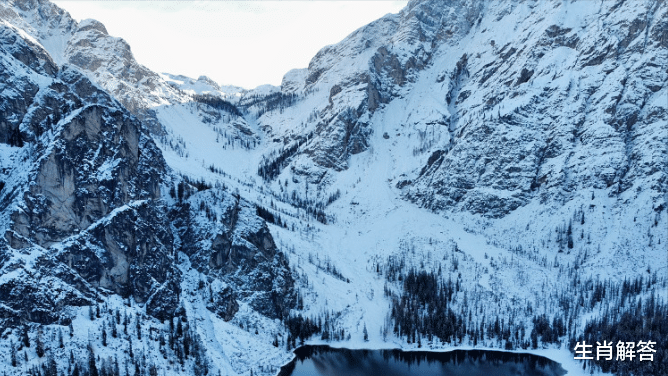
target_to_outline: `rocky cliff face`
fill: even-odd
[[[445,123],[452,135],[448,143],[434,152],[421,172],[405,191],[406,197],[432,209],[455,207],[478,214],[500,217],[533,200],[572,200],[578,192],[590,189],[604,189],[609,195],[628,197],[649,189],[657,208],[665,205],[666,163],[666,109],[662,101],[665,97],[666,67],[657,56],[665,56],[666,8],[659,1],[642,3],[602,4],[599,16],[572,14],[578,11],[565,5],[557,7],[557,15],[535,20],[548,4],[510,4],[497,14],[480,14],[502,24],[507,17],[517,31],[512,38],[492,35],[483,38],[490,46],[483,54],[468,46],[461,48],[462,57],[456,66],[444,70],[445,103],[451,111]],[[584,25],[596,19],[597,26]],[[525,11],[525,18],[513,15]]]
[[[176,228],[182,243],[182,251],[187,254],[195,268],[205,274],[226,280],[230,287],[218,292],[217,298],[225,302],[221,308],[217,308],[228,321],[234,313],[235,307],[233,298],[252,298],[249,303],[253,309],[271,318],[280,318],[286,316],[295,303],[295,299],[293,282],[286,259],[279,253],[272,237],[264,221],[257,216],[255,207],[238,196],[221,195],[215,191],[206,191],[189,198],[189,205],[206,207],[204,211],[191,211],[186,217],[176,221]],[[207,217],[206,212],[211,211],[210,217],[216,217],[213,224]],[[211,203],[219,203],[215,209],[207,209]]]
[[[161,331],[171,323],[190,323],[206,344],[208,358],[227,374],[269,373],[290,355],[272,344],[292,343],[279,320],[298,307],[301,314],[323,315],[351,335],[386,333],[387,297],[377,293],[403,287],[380,277],[396,266],[444,272],[458,285],[456,295],[484,316],[498,318],[512,312],[514,322],[531,329],[536,313],[550,317],[574,283],[608,273],[602,284],[652,275],[666,270],[665,249],[668,206],[668,64],[668,8],[663,1],[605,2],[412,0],[400,14],[386,16],[354,32],[338,44],[323,48],[306,68],[287,73],[280,88],[265,86],[250,90],[220,86],[208,79],[156,74],[136,62],[127,43],[109,35],[102,24],[91,19],[78,23],[48,1],[23,0],[0,4],[0,325],[5,328],[82,322],[80,307],[100,307],[120,323],[120,311],[153,316],[147,327]],[[171,350],[149,351],[168,370],[186,349],[171,345]],[[109,324],[92,324],[87,338],[75,336],[64,348],[82,349]],[[592,300],[591,308],[579,303],[571,317],[576,321],[602,307]],[[108,351],[126,359],[133,351],[118,342]],[[474,327],[486,319],[473,316]]]
[[[244,294],[227,293],[223,301],[211,304],[211,311],[225,310],[225,319],[232,319],[237,300],[247,302],[263,313],[273,317],[282,317],[294,303],[291,275],[264,222],[256,216],[253,207],[228,192],[208,187],[198,187],[218,198],[207,205],[225,211],[225,225],[208,232],[208,219],[197,221],[202,215],[186,201],[177,201],[167,194],[178,182],[180,194],[190,196],[197,190],[169,169],[143,123],[102,88],[91,82],[78,65],[58,65],[41,45],[12,24],[3,22],[0,29],[2,52],[0,59],[2,82],[1,130],[3,155],[0,200],[2,204],[2,292],[0,298],[5,308],[3,326],[29,322],[47,324],[71,320],[68,307],[96,304],[110,294],[116,294],[146,307],[146,313],[162,320],[173,317],[179,302],[183,277],[178,265],[178,252],[184,252],[202,272],[216,280],[227,281]],[[90,52],[84,42],[68,46],[68,61],[78,61],[89,73],[107,62],[94,63],[83,56]],[[92,40],[108,37],[101,23],[90,21],[70,28]],[[172,232],[173,223],[186,223],[182,234]],[[132,66],[116,73],[129,80]],[[19,4],[15,5],[20,11],[31,12],[35,9]],[[198,263],[198,255],[211,261]],[[234,200],[236,207],[225,206]]]
[[[349,157],[367,150],[370,146],[370,137],[376,127],[372,119],[375,112],[393,100],[401,98],[409,92],[425,69],[434,64],[434,53],[441,49],[443,44],[452,43],[466,35],[483,8],[481,2],[475,2],[464,6],[455,2],[447,3],[412,2],[399,15],[390,14],[359,29],[337,44],[323,48],[311,61],[305,71],[287,75],[282,86],[283,92],[303,95],[307,98],[318,98],[316,106],[307,112],[311,114],[308,119],[301,119],[313,136],[299,148],[297,154],[305,156],[291,165],[291,171],[315,184],[327,183],[327,171],[341,171],[348,167]],[[282,129],[276,125],[282,121],[271,116],[258,120],[269,129],[278,129],[271,135],[283,138]]]
[[[665,109],[660,102],[666,81],[664,65],[659,57],[666,53],[665,10],[663,3],[649,0],[635,6],[625,3],[580,7],[548,2],[501,2],[492,6],[483,2],[445,2],[413,1],[398,15],[388,15],[352,33],[340,43],[323,48],[311,61],[308,68],[287,74],[282,90],[267,98],[267,103],[258,100],[259,92],[242,92],[240,99],[230,98],[251,113],[280,96],[295,98],[281,103],[300,115],[289,118],[273,111],[258,111],[257,127],[264,130],[268,139],[280,139],[290,152],[282,154],[291,172],[314,184],[327,186],[349,163],[349,157],[369,149],[371,136],[380,127],[373,115],[393,101],[410,108],[417,97],[430,99],[421,103],[421,109],[404,114],[398,121],[407,130],[401,133],[421,139],[413,148],[423,163],[396,181],[408,199],[431,209],[453,208],[490,217],[501,217],[534,200],[572,200],[572,192],[587,189],[607,189],[622,194],[647,176],[658,201],[666,172],[662,167],[646,171],[639,165],[665,165],[661,125]],[[44,31],[58,26],[63,31],[64,46],[55,60],[74,64],[147,123],[156,136],[165,132],[154,110],[189,100],[180,85],[172,85],[135,61],[126,42],[108,35],[103,25],[91,19],[78,24],[48,4],[26,2],[4,12],[16,23],[35,23],[29,27],[39,40],[48,40],[54,32]],[[260,142],[243,119],[241,125],[252,138],[240,133],[238,137],[246,144]],[[38,18],[36,8],[52,16]],[[550,110],[550,116],[535,116]],[[298,132],[293,123],[302,122]],[[599,154],[581,150],[601,150]]]
[[[659,1],[589,4],[583,7],[553,2],[445,2],[413,1],[398,15],[389,15],[355,32],[339,44],[324,48],[311,61],[300,88],[307,97],[328,94],[313,123],[313,135],[295,154],[291,168],[297,174],[322,177],[326,171],[346,169],[350,155],[369,149],[371,134],[383,128],[373,115],[391,101],[403,103],[410,110],[400,115],[398,133],[415,136],[421,141],[414,146],[414,155],[425,155],[423,164],[395,182],[403,191],[404,197],[422,206],[438,210],[458,210],[499,218],[531,202],[574,200],[575,192],[600,189],[616,197],[631,197],[646,189],[659,209],[665,207],[666,165],[666,66],[662,57],[666,56],[666,6]],[[290,81],[285,90],[295,90],[296,84]],[[276,118],[266,118],[275,128]],[[316,184],[322,179],[309,179]]]
[[[110,36],[103,24],[96,20],[88,19],[78,23],[66,12],[48,1],[42,0],[19,0],[6,5],[0,5],[0,10],[4,19],[27,33],[46,49],[51,59],[58,65],[69,64],[78,67],[81,72],[103,89],[109,93],[134,115],[140,118],[152,133],[161,135],[164,131],[149,108],[159,105],[182,102],[187,98],[185,94],[166,83],[159,75],[136,62],[129,46],[123,39]]]

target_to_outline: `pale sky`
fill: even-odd
[[[110,35],[121,37],[129,43],[136,60],[154,71],[185,75],[195,78],[205,74],[221,84],[237,85],[249,89],[264,84],[280,85],[283,75],[292,68],[306,68],[310,60],[322,47],[338,42],[358,28],[388,13],[398,13],[408,1],[322,1],[102,1],[86,1],[54,0],[56,4],[68,11],[77,22],[87,18],[96,19],[105,25]]]

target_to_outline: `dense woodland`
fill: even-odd
[[[631,281],[624,281],[622,285],[622,297],[620,306],[608,308],[598,318],[591,320],[586,324],[583,335],[577,337],[577,342],[584,341],[589,345],[593,345],[592,354],[597,354],[597,342],[602,344],[604,340],[615,344],[619,341],[626,342],[651,341],[656,343],[653,347],[656,351],[653,356],[653,361],[640,361],[638,354],[634,360],[617,361],[616,356],[611,360],[590,360],[583,366],[598,368],[605,372],[610,372],[619,376],[636,375],[668,375],[668,305],[661,301],[652,293],[649,298],[644,300],[630,298],[636,293],[642,290],[642,280]],[[571,349],[575,346],[573,338],[571,340]]]
[[[582,367],[594,368],[620,375],[652,375],[667,374],[668,367],[668,304],[654,295],[655,288],[666,286],[666,278],[659,279],[656,274],[620,282],[573,278],[571,284],[575,292],[572,299],[561,297],[561,310],[554,312],[537,312],[527,309],[524,313],[532,318],[529,327],[515,320],[497,316],[481,317],[467,306],[466,293],[460,290],[459,283],[441,278],[439,273],[411,269],[407,274],[400,273],[397,278],[402,284],[402,292],[397,295],[387,288],[386,293],[392,300],[391,317],[392,331],[410,343],[417,343],[420,348],[425,341],[430,342],[436,340],[454,345],[467,340],[474,346],[485,340],[491,340],[509,350],[520,348],[524,349],[567,344],[573,353],[576,342],[584,340],[594,346],[593,350],[596,355],[596,341],[652,341],[656,342],[653,362],[641,361],[637,358],[631,361],[586,361]],[[603,310],[601,317],[588,322],[582,331],[577,325],[582,313]]]
[[[470,293],[464,290],[459,278],[454,278],[445,270],[429,271],[407,267],[404,258],[391,256],[385,264],[376,264],[376,273],[385,275],[388,281],[384,294],[391,300],[391,310],[382,334],[385,338],[392,333],[421,348],[436,344],[485,346],[502,348],[507,350],[543,348],[566,345],[575,355],[575,343],[583,340],[594,346],[591,351],[596,355],[596,341],[655,341],[653,362],[639,360],[583,361],[583,370],[600,370],[619,375],[649,376],[668,373],[668,306],[665,300],[655,295],[655,291],[666,288],[667,280],[653,272],[631,280],[615,281],[611,279],[601,280],[580,277],[575,271],[570,274],[569,288],[572,294],[560,293],[545,299],[557,299],[559,308],[555,311],[540,310],[538,302],[519,309],[516,315],[482,311],[473,304]],[[327,312],[313,317],[305,317],[299,314],[291,315],[284,321],[289,334],[285,345],[289,350],[303,343],[316,335],[321,339],[334,341],[350,339],[350,334],[338,327],[335,312]],[[580,325],[582,316],[596,312],[596,318],[588,321],[584,327]],[[276,339],[275,346],[284,344]],[[364,339],[368,338],[365,326]]]
[[[391,332],[420,348],[435,344],[486,346],[512,350],[567,345],[573,352],[577,341],[592,344],[596,355],[596,341],[656,341],[653,362],[605,360],[583,361],[583,370],[600,370],[622,376],[633,375],[641,376],[667,374],[668,368],[668,304],[653,292],[666,286],[666,279],[653,274],[624,281],[581,279],[576,275],[569,283],[573,292],[570,299],[563,298],[557,312],[542,312],[535,308],[521,311],[531,319],[527,321],[517,316],[479,312],[470,301],[460,279],[443,270],[431,271],[407,267],[403,258],[390,257],[384,265],[376,264],[376,271],[387,279],[385,294],[391,301],[391,310],[382,334],[387,337]],[[25,369],[26,376],[73,376],[160,375],[160,370],[155,361],[146,356],[144,349],[132,348],[135,341],[149,341],[175,369],[192,370],[194,375],[208,375],[210,371],[204,349],[183,308],[179,308],[173,317],[157,327],[147,323],[147,318],[141,314],[130,314],[123,308],[110,308],[104,304],[89,307],[88,318],[101,330],[89,339],[85,352],[70,352],[66,363],[56,361],[54,347],[63,349],[73,335],[73,324],[52,328],[22,326],[15,334],[19,341],[10,343],[11,366]],[[308,317],[299,313],[303,299],[299,293],[297,310],[282,319],[286,333],[274,337],[274,346],[294,349],[314,337],[327,341],[351,340],[351,335],[338,325],[339,313],[330,310]],[[126,358],[104,356],[106,346],[123,347]],[[312,256],[310,262],[334,273],[336,269],[326,259],[324,263]],[[582,328],[577,324],[584,313],[600,312]],[[34,354],[41,359],[38,366],[28,358]],[[364,325],[363,339],[368,340],[368,333]]]
[[[197,102],[201,103],[206,104],[218,110],[224,111],[237,116],[241,117],[242,115],[241,111],[237,107],[231,103],[223,99],[218,96],[209,94],[194,94],[193,99]]]
[[[292,93],[275,92],[267,95],[254,95],[246,96],[239,101],[239,106],[245,109],[249,109],[251,108],[255,110],[255,116],[259,117],[268,112],[278,110],[281,112],[286,108],[292,106],[299,100],[299,95]]]
[[[258,167],[258,175],[262,177],[265,180],[269,181],[275,179],[287,165],[291,157],[295,155],[300,146],[305,142],[307,138],[300,138],[289,146],[271,154],[269,156],[265,156]]]

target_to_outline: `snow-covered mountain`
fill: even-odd
[[[157,74],[135,61],[128,44],[94,20],[74,21],[69,14],[45,0],[12,0],[0,4],[0,203],[1,299],[4,354],[8,373],[22,374],[34,368],[72,372],[74,366],[89,369],[91,356],[98,368],[123,373],[123,366],[167,374],[202,373],[204,368],[230,375],[273,374],[289,358],[296,339],[331,342],[350,347],[446,348],[452,346],[523,348],[547,347],[572,373],[582,369],[569,353],[573,340],[589,336],[601,316],[618,323],[625,311],[616,306],[659,306],[645,325],[666,310],[668,253],[668,7],[664,1],[412,1],[399,14],[389,14],[317,53],[307,68],[288,71],[280,87],[266,85],[251,90],[173,74]],[[438,286],[440,293],[428,298],[416,286]],[[41,341],[53,347],[43,358],[35,345]],[[605,371],[623,372],[604,364]]]

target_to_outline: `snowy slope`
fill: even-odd
[[[263,239],[272,239],[289,264],[297,301],[290,314],[331,319],[332,326],[347,333],[343,338],[324,340],[318,334],[308,341],[357,348],[504,348],[506,341],[490,336],[475,342],[469,334],[452,343],[425,339],[420,345],[392,332],[392,299],[402,293],[403,283],[390,277],[392,268],[400,262],[403,274],[412,269],[434,272],[458,285],[451,307],[478,328],[500,319],[521,330],[528,344],[535,317],[545,314],[550,322],[567,311],[570,337],[582,332],[587,322],[615,305],[617,292],[598,302],[588,288],[599,282],[611,287],[641,277],[651,282],[630,303],[666,294],[668,223],[668,97],[666,2],[648,1],[633,2],[413,1],[399,14],[385,16],[317,54],[306,69],[288,71],[280,88],[268,85],[251,90],[221,86],[207,79],[155,73],[136,63],[125,41],[109,36],[101,23],[89,19],[78,24],[48,2],[13,2],[3,8],[3,40],[16,35],[39,51],[30,70],[7,56],[2,66],[15,66],[9,75],[34,83],[25,91],[45,89],[54,79],[49,71],[70,63],[142,121],[169,173],[159,188],[168,219],[156,215],[168,229],[171,272],[179,275],[179,302],[201,342],[212,370],[231,375],[272,374],[290,358],[286,328],[258,305],[276,285],[249,291],[246,276],[266,282],[262,274],[244,269],[247,257],[226,274],[215,264],[223,244],[243,245],[262,254]],[[175,366],[179,350],[155,350],[155,342],[113,340],[101,347],[102,322],[88,318],[85,308],[72,309],[77,334],[52,356],[63,357],[72,349],[85,359],[85,338],[94,337],[95,354],[127,362],[130,342],[167,374],[198,373],[196,358]],[[12,187],[30,179],[17,166],[29,151],[0,143],[0,179]],[[581,364],[573,361],[565,335],[559,345],[546,342],[536,352],[561,361],[571,374],[582,374]],[[141,317],[147,308],[106,293],[97,302]],[[127,201],[86,224],[90,232],[101,222],[113,227],[115,214],[132,203]],[[4,265],[33,264],[43,248],[14,254]],[[167,335],[171,329],[164,319],[145,317],[145,331]],[[94,249],[88,234],[73,233],[58,249],[64,252],[77,242]],[[168,192],[186,179],[193,183],[191,195],[182,202]],[[271,213],[268,236],[252,207],[256,205]],[[113,158],[99,165],[98,180],[108,180],[116,162]],[[7,209],[2,212],[2,230],[15,224]],[[4,266],[3,279],[14,280],[19,272]],[[51,322],[44,330],[56,332],[63,327]],[[41,362],[30,351],[28,367]],[[195,193],[196,184],[215,188]],[[10,338],[20,342],[18,330]]]
[[[408,264],[425,270],[448,269],[453,280],[460,278],[468,301],[486,311],[484,315],[502,317],[505,311],[529,325],[536,311],[553,316],[560,296],[569,292],[573,269],[580,278],[618,282],[646,274],[665,275],[666,213],[666,83],[662,16],[667,11],[663,3],[649,1],[639,6],[611,4],[508,3],[464,5],[454,1],[451,12],[434,2],[413,2],[401,15],[390,15],[352,34],[338,45],[326,47],[313,60],[308,69],[287,73],[282,92],[299,95],[298,102],[256,115],[258,104],[244,106],[244,95],[238,103],[265,134],[263,145],[251,152],[241,170],[237,160],[221,167],[233,176],[218,178],[281,214],[289,230],[272,227],[305,285],[305,315],[338,312],[337,323],[358,342],[365,324],[375,347],[380,345],[390,300],[382,295],[387,280],[374,271],[390,257],[405,257]],[[264,183],[244,177],[257,166],[260,152],[265,161],[285,156],[277,174]],[[323,226],[294,205],[299,200],[316,206],[338,191],[341,197],[325,209],[329,224]],[[620,52],[600,50],[603,29],[615,37],[606,42]],[[350,283],[324,271],[329,263]],[[570,223],[574,245],[568,246],[566,231]],[[530,302],[531,309],[517,307],[517,301]],[[580,329],[593,313],[583,313]],[[644,20],[644,32],[631,19]],[[417,20],[424,17],[442,22],[435,24]],[[430,210],[419,209],[406,199]]]
[[[554,315],[558,297],[569,291],[573,269],[580,278],[619,282],[648,273],[661,276],[666,274],[666,127],[665,22],[666,4],[650,1],[639,4],[498,3],[465,5],[454,1],[451,10],[434,2],[412,2],[402,14],[388,16],[352,34],[338,45],[326,47],[314,58],[308,69],[290,72],[284,80],[283,93],[299,95],[298,102],[255,116],[257,106],[239,104],[265,135],[263,144],[247,158],[247,169],[241,171],[235,159],[227,168],[243,172],[235,178],[249,183],[244,176],[256,166],[260,152],[265,160],[282,160],[277,174],[266,181],[240,185],[232,179],[219,178],[266,206],[273,205],[293,231],[272,227],[305,284],[305,314],[317,315],[328,310],[339,313],[338,323],[359,342],[365,323],[377,347],[390,300],[380,294],[387,281],[374,270],[389,257],[406,257],[409,265],[428,270],[450,269],[453,280],[460,274],[466,297],[492,316],[515,310],[514,317],[529,324],[535,311]],[[293,205],[300,200],[316,206],[338,191],[342,195],[325,209],[329,224],[322,225]],[[350,284],[322,270],[329,262]],[[517,308],[517,301],[531,301],[531,311]],[[566,234],[570,222],[574,245],[569,247]],[[593,314],[583,312],[580,327]],[[600,35],[611,35],[610,40],[600,41]]]

